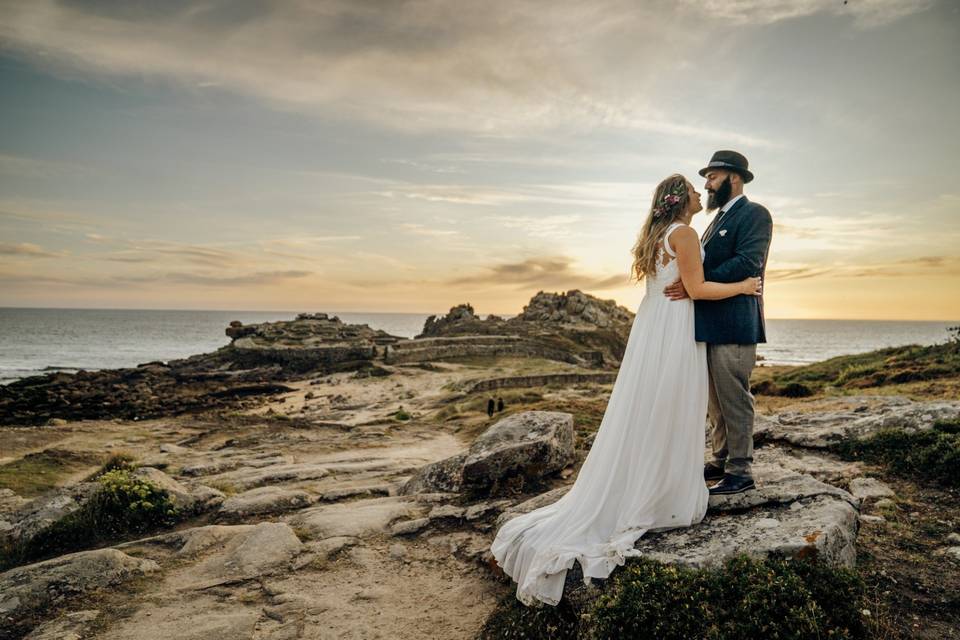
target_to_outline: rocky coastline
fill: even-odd
[[[293,321],[226,327],[232,343],[212,353],[120,370],[36,376],[0,388],[0,638],[168,639],[421,638],[507,637],[504,625],[530,614],[511,603],[514,586],[488,553],[492,536],[506,520],[560,498],[572,484],[596,432],[634,318],[631,311],[575,290],[558,294],[538,292],[516,317],[478,319],[469,303],[427,320],[422,333],[410,340],[320,313],[301,314]],[[861,571],[879,586],[896,571],[913,575],[919,627],[933,637],[954,625],[960,612],[953,587],[960,586],[960,503],[952,486],[914,482],[870,458],[849,453],[895,431],[911,438],[949,432],[960,417],[959,374],[940,363],[940,374],[892,383],[844,387],[852,372],[820,385],[810,368],[802,398],[778,392],[800,379],[798,370],[757,370],[756,492],[712,497],[706,519],[695,527],[651,533],[636,542],[645,557],[668,566],[702,571],[736,558],[806,560],[826,568]],[[575,565],[566,578],[564,611],[585,635],[598,600],[611,595],[610,581],[584,582]],[[896,609],[891,593],[864,604],[858,626],[893,638],[908,609]],[[877,558],[923,557],[918,567],[877,567]],[[90,522],[111,522],[110,530],[88,532]],[[503,400],[503,409],[486,410],[492,398]],[[931,586],[937,568],[943,588]]]

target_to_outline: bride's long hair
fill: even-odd
[[[638,282],[647,276],[655,276],[657,268],[657,245],[667,227],[674,222],[683,218],[688,209],[690,194],[686,178],[679,174],[672,174],[659,183],[654,193],[650,211],[636,242],[631,251],[634,259],[630,274],[635,276]]]

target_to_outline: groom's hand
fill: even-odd
[[[664,289],[664,293],[670,300],[679,300],[689,297],[684,287],[681,279],[679,279]]]

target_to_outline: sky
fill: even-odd
[[[630,278],[631,253],[658,181],[674,172],[685,174],[703,191],[698,171],[717,149],[736,149],[748,157],[755,178],[745,193],[771,211],[774,229],[764,289],[767,318],[960,320],[960,194],[954,163],[960,156],[960,3],[953,0],[596,0],[378,1],[0,1],[0,306],[445,313],[453,305],[470,302],[478,313],[515,314],[538,292],[578,289],[636,310],[647,286]],[[692,223],[702,233],[710,218],[703,212]]]

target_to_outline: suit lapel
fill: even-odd
[[[724,214],[722,224],[727,224],[731,218],[748,201],[746,195],[744,195]],[[716,234],[720,226],[717,222],[720,218],[719,214],[708,228],[704,235],[703,245],[705,246]]]

